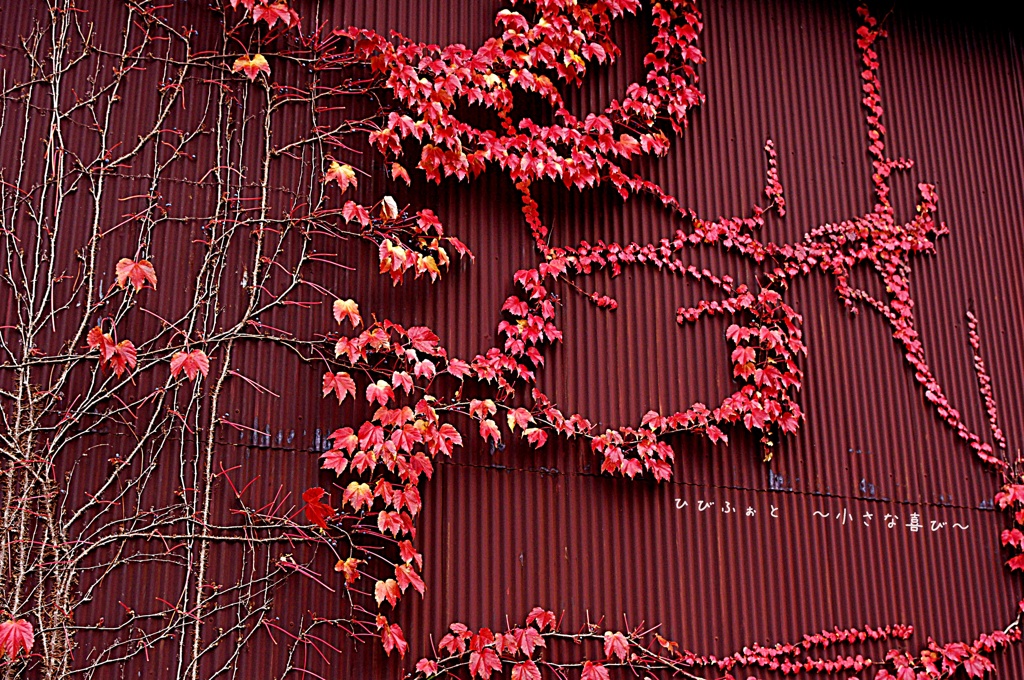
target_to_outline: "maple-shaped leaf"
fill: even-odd
[[[983,656],[975,654],[963,661],[963,667],[969,678],[980,678],[990,671],[994,671],[995,667],[990,660]]]
[[[155,290],[157,284],[157,278],[154,267],[150,261],[146,260],[134,261],[128,258],[122,258],[117,262],[115,270],[117,286],[124,289],[129,280],[136,291],[140,291],[148,280]]]
[[[404,180],[407,185],[411,185],[411,180],[406,169],[400,164],[396,162],[392,164],[391,174],[394,181],[398,181],[400,179]]]
[[[554,613],[541,607],[534,607],[526,618],[526,624],[536,624],[538,630],[543,631],[545,627],[549,627],[554,632],[556,625],[556,618]]]
[[[267,23],[268,28],[272,28],[280,20],[287,28],[297,24],[299,20],[298,14],[288,6],[286,2],[280,0],[272,3],[256,5],[252,10],[254,22],[263,21]]]
[[[333,160],[324,176],[325,184],[333,181],[337,183],[341,190],[341,193],[345,193],[350,186],[357,187],[357,177],[354,169],[349,164],[341,164]]]
[[[547,647],[543,638],[536,628],[527,625],[527,627],[514,630],[514,638],[516,646],[526,657],[531,657],[536,647]]]
[[[335,319],[339,324],[347,318],[354,327],[358,327],[362,321],[357,302],[350,299],[342,300],[338,299],[333,304],[333,314]]]
[[[377,625],[381,632],[382,641],[386,654],[389,656],[392,650],[397,650],[403,658],[408,648],[408,646],[401,629],[397,624],[389,624],[384,616],[377,615]]]
[[[388,383],[383,380],[379,380],[375,383],[372,383],[367,386],[366,394],[366,398],[368,402],[372,403],[376,401],[382,406],[386,405],[390,399],[394,399],[394,393],[392,388]]]
[[[436,354],[437,346],[439,339],[429,328],[423,327],[415,326],[408,329],[407,334],[411,342],[413,349],[430,354]]]
[[[135,347],[131,341],[126,339],[118,343],[114,347],[112,356],[110,358],[110,364],[115,374],[119,377],[127,370],[131,370],[135,368],[137,364],[137,352]]]
[[[530,660],[526,660],[513,666],[511,676],[513,680],[541,680],[541,675],[539,670],[534,661]]]
[[[1015,556],[1006,562],[1007,566],[1009,566],[1011,570],[1019,570],[1024,571],[1024,554]]]
[[[372,506],[374,497],[373,492],[368,484],[352,481],[346,488],[343,493],[343,503],[347,503],[351,504],[354,510],[358,512],[365,504],[367,510]]]
[[[348,458],[344,452],[338,449],[332,448],[325,452],[321,457],[322,461],[321,468],[327,470],[334,470],[336,474],[341,475],[347,467],[349,462]]]
[[[521,407],[509,411],[507,417],[508,426],[510,431],[514,431],[515,426],[518,425],[521,429],[525,430],[527,425],[535,420],[527,409]]]
[[[356,386],[355,382],[347,372],[340,372],[336,374],[330,372],[326,372],[323,377],[322,391],[324,396],[329,395],[332,391],[336,394],[339,405],[343,402],[346,396],[350,395],[354,398],[356,394]]]
[[[609,680],[609,672],[602,664],[589,661],[586,661],[583,666],[581,676],[581,680]]]
[[[364,228],[370,224],[371,218],[369,213],[366,208],[353,201],[347,201],[342,208],[342,215],[346,223],[353,221],[358,221]]]
[[[624,661],[628,654],[629,644],[625,636],[619,632],[606,632],[604,635],[605,640],[604,645],[604,652],[609,658],[613,656],[617,657],[620,661]]]
[[[232,68],[232,72],[243,72],[250,81],[254,81],[258,74],[262,72],[269,76],[270,74],[270,68],[268,62],[262,54],[258,53],[251,58],[247,55],[239,58],[235,61]]]
[[[11,619],[0,624],[0,657],[5,655],[10,659],[14,660],[22,650],[27,654],[32,650],[34,639],[34,629],[31,623],[23,619]]]
[[[378,580],[375,585],[375,598],[379,608],[385,600],[394,608],[401,595],[398,583],[395,579],[387,579],[386,581],[382,580]]]
[[[309,521],[326,531],[328,527],[326,521],[336,517],[336,511],[328,505],[320,501],[326,494],[325,490],[319,487],[315,487],[306,490],[302,497],[306,504],[304,510],[305,515]]]
[[[489,647],[485,647],[477,651],[471,652],[469,663],[470,676],[479,677],[483,680],[487,680],[491,677],[492,672],[501,668],[501,663],[497,655],[493,649]]]
[[[99,325],[90,330],[87,336],[87,344],[90,349],[97,349],[100,351],[101,361],[109,361],[115,352],[116,346],[110,334],[104,333]]]
[[[358,579],[359,575],[358,567],[363,561],[350,556],[344,560],[339,560],[335,565],[334,570],[343,574],[346,584],[352,584]]]
[[[493,420],[488,418],[481,421],[479,428],[480,435],[486,442],[489,438],[497,445],[501,443],[501,436],[496,424]]]
[[[527,428],[523,433],[526,437],[529,443],[536,448],[540,448],[544,446],[548,438],[547,432],[540,428]]]
[[[209,357],[201,350],[193,350],[187,353],[183,352],[177,352],[171,357],[171,376],[177,378],[180,373],[184,371],[189,380],[194,382],[196,378],[200,373],[205,377],[209,374]]]
[[[435,661],[425,658],[418,661],[415,667],[416,671],[427,677],[429,677],[436,674],[438,670],[438,665]]]
[[[396,567],[396,578],[402,592],[404,593],[407,588],[411,585],[414,589],[422,595],[425,593],[425,585],[422,579],[410,564],[401,564]]]

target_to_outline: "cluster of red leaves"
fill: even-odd
[[[352,200],[346,201],[340,210],[320,210],[312,216],[321,219],[337,215],[347,225],[359,226],[358,235],[377,246],[381,274],[389,275],[394,285],[401,283],[407,272],[412,271],[415,279],[426,274],[434,282],[451,263],[449,249],[460,257],[474,257],[466,245],[455,236],[446,235],[442,224],[432,210],[424,209],[414,212],[399,207],[393,197],[385,196],[375,204],[367,206]],[[325,183],[336,183],[343,194],[350,187],[357,187],[357,177],[352,166],[335,162],[331,163],[323,178]]]
[[[699,671],[711,671],[728,680],[735,680],[734,673],[747,669],[764,669],[789,675],[863,671],[872,667],[889,665],[899,673],[906,659],[893,651],[883,663],[857,654],[842,654],[824,658],[810,656],[813,650],[867,642],[906,641],[913,635],[913,627],[904,625],[827,630],[805,637],[797,643],[780,643],[770,647],[755,644],[727,656],[700,655],[683,649],[678,644],[643,626],[630,630],[608,630],[591,623],[574,632],[563,632],[554,613],[537,606],[526,618],[524,624],[497,633],[485,627],[475,631],[460,623],[454,623],[441,639],[433,656],[421,659],[415,666],[416,674],[424,678],[458,676],[488,680],[493,674],[504,675],[507,669],[514,678],[541,678],[541,669],[547,667],[559,677],[570,677],[565,673],[572,667],[582,680],[608,680],[611,669],[628,667],[632,673],[666,671],[688,677]],[[954,645],[939,648],[943,660],[959,653],[959,662],[990,663],[980,652],[990,652],[1010,641],[1010,636],[999,633],[983,637],[966,654]],[[558,642],[571,642],[573,647],[599,651],[601,655],[568,661],[555,659]],[[883,668],[876,673],[878,678],[893,677]]]
[[[988,655],[1021,640],[1021,632],[1018,627],[1009,632],[995,631],[990,634],[983,634],[972,644],[958,642],[942,645],[929,638],[928,647],[916,656],[897,650],[891,650],[886,657],[886,662],[894,669],[881,668],[875,676],[875,680],[930,680],[955,677],[960,670],[970,678],[980,678],[997,669]]]
[[[985,406],[993,439],[1001,450],[1007,450],[1007,443],[1005,437],[999,425],[999,414],[992,386],[992,380],[988,373],[985,363],[980,353],[981,339],[978,330],[979,322],[974,312],[967,312],[969,343],[972,349],[974,368],[979,384],[979,390]]]
[[[90,350],[99,350],[101,366],[110,367],[118,378],[127,371],[133,370],[137,364],[137,351],[133,343],[126,339],[116,343],[111,334],[103,332],[99,325],[90,330],[87,336],[87,345]]]
[[[382,612],[385,605],[393,609],[410,587],[422,595],[426,588],[421,576],[422,555],[415,550],[415,519],[421,509],[419,483],[432,476],[437,455],[450,456],[455,446],[462,446],[462,436],[454,426],[441,420],[442,407],[430,391],[441,374],[460,382],[473,372],[467,363],[448,357],[437,336],[426,327],[403,327],[386,320],[372,323],[356,336],[342,336],[334,343],[337,360],[349,370],[328,371],[323,377],[323,395],[335,394],[340,402],[359,393],[353,374],[366,376],[362,394],[374,414],[357,428],[343,427],[330,434],[331,447],[322,455],[322,467],[350,480],[343,488],[340,511],[322,502],[324,489],[309,489],[304,496],[306,518],[326,532],[349,521],[348,534],[385,538],[396,546],[399,559],[389,573],[377,573],[372,593],[358,590],[359,579],[370,574],[368,565],[376,554],[360,542],[350,542],[348,554],[339,554],[335,570],[342,574],[346,589],[374,600],[378,611],[373,620],[386,651],[404,654],[407,646],[400,627],[389,622]],[[338,300],[333,307],[337,322],[347,321],[355,328],[363,323],[358,306],[353,300]]]
[[[627,176],[619,164],[639,154],[665,154],[669,140],[659,128],[663,122],[681,131],[687,111],[703,101],[694,68],[704,60],[695,42],[702,23],[692,3],[675,0],[655,6],[652,15],[655,32],[650,53],[645,58],[645,82],[630,85],[623,100],[613,100],[601,114],[591,114],[581,121],[567,109],[551,73],[564,84],[580,83],[590,65],[614,61],[620,52],[608,36],[613,18],[638,10],[638,0],[620,0],[583,3],[547,0],[524,3],[533,5],[532,19],[517,11],[502,10],[496,19],[503,32],[474,51],[461,46],[438,47],[355,28],[333,34],[353,41],[351,53],[327,49],[330,40],[322,42],[319,68],[329,68],[340,63],[369,64],[374,88],[388,95],[396,109],[369,136],[370,143],[384,155],[398,159],[404,154],[403,141],[413,139],[421,148],[417,166],[431,179],[475,177],[491,163],[508,172],[523,190],[534,180],[555,179],[580,189],[611,181],[625,196]],[[513,90],[536,94],[553,108],[555,124],[543,126],[513,113]],[[493,110],[501,122],[501,130],[482,129],[458,117],[457,105],[461,100]],[[392,164],[392,175],[408,182],[408,173],[399,163]]]
[[[519,430],[532,446],[543,446],[551,434],[589,438],[605,472],[633,477],[646,473],[659,480],[670,478],[673,453],[663,437],[683,430],[727,442],[726,427],[742,427],[760,438],[767,459],[779,438],[796,431],[804,414],[795,398],[803,377],[795,360],[804,352],[800,316],[781,297],[791,279],[819,270],[835,278],[837,294],[853,312],[863,303],[885,316],[935,411],[988,463],[1006,465],[962,421],[928,367],[914,321],[909,285],[909,256],[934,251],[934,239],[947,231],[935,218],[935,187],[922,183],[916,217],[899,225],[888,197],[891,172],[911,168],[911,161],[886,157],[875,41],[884,33],[865,9],[858,36],[876,204],[866,215],[813,229],[798,244],[763,243],[756,238],[768,211],[786,212],[774,143],[766,141],[768,207],[754,207],[751,216],[704,220],[653,182],[627,172],[624,164],[638,155],[663,155],[670,144],[661,127],[681,132],[689,109],[703,102],[695,69],[704,59],[695,43],[703,24],[692,2],[673,0],[653,6],[653,50],[644,58],[645,81],[628,86],[624,98],[581,120],[567,110],[555,80],[577,84],[593,64],[616,60],[619,51],[608,35],[613,18],[639,9],[637,0],[533,0],[528,14],[504,9],[496,18],[502,33],[474,51],[461,46],[438,47],[354,27],[317,39],[318,69],[363,66],[370,72],[368,89],[380,93],[386,112],[369,132],[369,143],[390,161],[392,179],[411,182],[400,160],[414,141],[420,150],[416,165],[431,180],[474,177],[492,164],[510,175],[522,195],[524,215],[545,262],[517,273],[498,328],[503,344],[467,362],[448,357],[431,330],[375,321],[356,337],[341,337],[335,350],[344,367],[324,374],[323,393],[342,400],[362,394],[376,412],[358,428],[337,429],[322,464],[324,468],[356,477],[344,488],[340,511],[324,502],[324,489],[310,489],[305,497],[307,519],[326,532],[349,521],[399,544],[401,559],[392,574],[377,574],[372,595],[379,609],[372,623],[387,651],[406,652],[403,632],[380,613],[385,604],[394,607],[409,586],[422,593],[421,558],[412,545],[419,506],[418,482],[432,473],[432,459],[463,441],[454,425],[439,420],[443,413],[461,413],[475,420],[481,437],[493,445],[502,443],[501,410],[510,433]],[[626,266],[648,265],[710,283],[725,296],[677,310],[678,323],[695,322],[705,315],[728,314],[739,317],[726,331],[737,390],[714,409],[699,403],[675,414],[646,413],[638,425],[594,434],[592,423],[578,413],[566,417],[535,385],[545,346],[563,339],[555,323],[556,283],[580,290],[574,279],[607,268],[614,277]],[[651,195],[688,226],[655,244],[582,243],[574,247],[553,247],[530,188],[534,182],[551,180],[579,190],[610,183],[622,196]],[[462,255],[471,254],[457,238],[446,237],[437,218],[427,209],[412,215],[387,196],[371,206],[348,200],[337,215],[378,247],[381,271],[397,285],[408,271],[435,279],[449,262],[446,245]],[[606,633],[605,658],[580,663],[584,679],[606,678],[608,665],[627,662],[674,669],[713,665],[725,671],[752,664],[790,672],[859,671],[872,662],[857,657],[799,660],[800,646],[753,647],[725,660],[681,654],[675,644],[656,636],[659,652],[648,650],[637,633]],[[509,664],[514,678],[539,678],[538,643],[523,647],[520,637],[555,636],[553,615],[549,631],[534,620],[500,635],[456,625],[442,643],[449,660],[466,657],[470,675],[485,678]],[[984,652],[1015,638],[998,634],[968,645],[929,648],[916,659],[893,651],[887,661],[901,680],[911,672],[933,678],[931,662],[962,667],[969,675],[985,670]],[[685,262],[682,250],[714,245],[769,267],[758,291]],[[804,639],[806,646],[910,636],[907,628],[826,633]],[[373,556],[356,543],[340,557],[336,569],[353,592]],[[552,125],[540,125],[514,112],[514,90],[538,95],[553,109]],[[255,21],[292,26],[298,18],[280,2],[241,1]],[[862,262],[875,268],[885,285],[889,299],[879,300],[851,285],[851,272]],[[459,117],[462,101],[492,110],[501,122],[498,130],[482,129]],[[322,179],[344,192],[358,185],[355,167],[333,160]],[[976,365],[995,440],[1005,449],[987,374],[976,350]],[[462,399],[462,384],[469,379],[495,390],[494,398]],[[358,326],[362,320],[353,301],[338,301],[334,316]],[[450,400],[438,397],[435,378],[443,373],[460,386]],[[616,309],[615,300],[595,292],[587,296],[602,309]],[[264,64],[235,64],[253,80]],[[420,673],[437,673],[438,661],[423,660]],[[520,385],[529,386],[529,397],[511,405]],[[334,49],[342,38],[352,42],[346,52]],[[367,378],[364,392],[352,374]]]

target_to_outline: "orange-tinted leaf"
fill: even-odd
[[[351,557],[344,560],[339,560],[334,567],[335,571],[342,573],[346,583],[351,584],[355,582],[359,576],[358,565],[364,561]]]
[[[392,163],[392,176],[395,181],[399,179],[404,180],[407,185],[411,185],[411,181],[407,171],[400,163]]]
[[[364,505],[368,509],[372,506],[374,497],[371,489],[368,484],[352,481],[346,488],[343,493],[343,503],[349,503],[357,513]]]
[[[375,585],[375,597],[378,607],[386,600],[393,608],[400,597],[400,591],[399,586],[395,579],[387,579],[386,581],[378,580]]]
[[[262,54],[258,53],[250,59],[247,55],[239,58],[233,63],[232,72],[243,72],[250,81],[254,81],[257,76],[260,72],[270,75],[270,68],[268,63]]]
[[[354,169],[349,164],[341,164],[333,160],[325,174],[324,181],[329,182],[333,181],[337,183],[340,188],[342,193],[345,193],[350,186],[357,187],[357,177]]]
[[[333,304],[333,314],[336,321],[339,323],[348,318],[353,327],[358,327],[361,323],[361,317],[357,303],[350,299],[344,300],[336,300]]]
[[[398,216],[398,207],[394,198],[388,195],[383,197],[381,204],[381,215],[384,220],[387,221],[395,220]]]
[[[115,270],[117,284],[121,289],[125,288],[126,283],[130,281],[137,292],[142,289],[147,281],[156,289],[157,282],[157,277],[155,273],[155,269],[150,261],[144,259],[137,262],[127,258],[123,258],[117,262]]]

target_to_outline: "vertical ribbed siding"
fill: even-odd
[[[425,487],[419,537],[428,597],[403,601],[398,617],[417,656],[454,621],[497,628],[539,604],[565,613],[568,629],[604,616],[611,624],[648,622],[693,650],[723,654],[753,641],[773,643],[832,626],[914,623],[918,646],[930,635],[942,640],[969,639],[1010,619],[1020,584],[1003,569],[998,537],[1006,518],[977,508],[997,485],[930,411],[882,320],[866,309],[855,319],[842,310],[829,279],[819,274],[795,282],[786,297],[804,317],[809,353],[801,402],[809,415],[798,436],[787,438],[770,465],[762,464],[753,441],[736,432],[728,449],[679,437],[675,480],[662,486],[602,478],[585,448],[559,441],[536,453],[513,444],[492,456],[474,437]],[[1021,51],[1009,32],[899,9],[886,21],[892,35],[880,45],[888,150],[917,162],[893,182],[898,217],[912,214],[918,180],[938,185],[940,217],[952,228],[933,256],[915,259],[912,283],[921,331],[936,374],[973,429],[985,431],[962,315],[969,306],[977,311],[1006,436],[1014,447],[1024,441],[1024,385],[1018,363],[1024,354],[1024,258],[1020,237],[1024,206],[1024,110]],[[743,214],[762,199],[765,138],[775,140],[789,211],[785,219],[769,218],[764,237],[789,242],[821,223],[864,214],[873,202],[860,96],[853,6],[804,0],[704,2],[702,84],[709,98],[666,159],[645,163],[643,171],[704,216]],[[599,274],[580,283],[618,298],[620,309],[607,313],[564,291],[564,346],[550,352],[539,384],[568,411],[578,410],[604,425],[636,424],[646,409],[675,410],[697,400],[713,403],[732,390],[721,319],[679,328],[673,311],[710,293],[699,284],[653,270],[631,269],[616,281]],[[493,345],[501,302],[512,290],[512,272],[538,263],[510,181],[493,171],[470,184],[361,187],[370,201],[386,189],[417,206],[431,207],[477,255],[433,287],[418,281],[395,288],[374,274],[375,253],[357,244],[343,258],[358,271],[323,274],[340,291],[380,317],[433,326],[454,355],[470,356]],[[225,467],[240,465],[239,476],[262,478],[253,493],[270,499],[282,484],[295,498],[305,487],[324,482],[311,449],[338,425],[358,418],[351,401],[339,409],[320,398],[318,376],[287,352],[241,349],[236,364],[261,385],[281,385],[281,376],[300,376],[280,400],[254,392],[239,381],[228,382],[223,399],[234,419],[267,435],[225,429],[218,434]],[[299,6],[311,23],[398,30],[419,41],[478,45],[491,33],[499,1],[357,0]],[[543,186],[537,192],[555,243],[654,241],[678,227],[672,217],[646,199],[621,200],[610,191],[572,192]],[[577,114],[602,108],[637,75],[647,31],[638,21],[622,28],[624,63],[599,72],[569,100]],[[117,601],[148,603],[181,580],[181,567],[154,564],[112,583],[80,615],[86,622],[108,614]],[[312,610],[329,613],[333,600],[308,580],[292,580],[275,597],[276,612],[290,625]],[[339,666],[354,677],[387,674],[398,667],[374,648],[348,646]],[[749,263],[714,249],[694,250],[693,263],[750,282],[756,273]],[[278,312],[267,323],[317,333],[329,325],[329,311]],[[902,526],[914,510],[940,521],[969,523],[968,533],[910,533]],[[163,252],[196,259],[198,226],[158,235]],[[42,5],[5,3],[4,43],[29,24]],[[243,669],[260,672],[284,652],[261,637],[243,660]],[[164,662],[129,667],[124,673],[162,678],[173,669],[173,649],[155,651]],[[127,139],[154,114],[143,96],[120,121]],[[274,121],[280,138],[308,123],[307,112],[284,109]],[[160,269],[162,290],[189,290],[188,267]],[[178,211],[209,198],[175,186],[166,197]],[[223,303],[242,305],[241,269],[228,274]],[[214,578],[231,583],[236,555],[225,544]],[[1002,677],[1024,676],[1024,652],[1001,657]],[[857,508],[850,527],[813,516],[815,510],[832,514]],[[753,519],[720,513],[725,502],[758,510]],[[188,22],[210,22],[200,7],[181,6]],[[885,512],[901,516],[898,530],[876,527]],[[113,23],[97,25],[102,41],[117,40]],[[272,180],[285,185],[291,168],[282,162]],[[140,194],[139,184],[123,179],[121,195]],[[258,146],[260,127],[249,120],[245,133]],[[227,518],[231,500],[224,492],[217,510]],[[703,514],[694,507],[698,498],[716,504]],[[246,112],[259,114],[260,101],[246,100]],[[873,513],[873,527],[861,527],[862,512]],[[880,286],[864,271],[863,287]]]

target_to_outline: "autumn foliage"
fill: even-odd
[[[78,99],[93,112],[144,63],[168,68],[152,125],[132,146],[110,145],[72,169],[61,165],[70,152],[55,136],[42,167],[42,183],[67,201],[86,181],[98,214],[108,187],[153,153],[143,194],[116,196],[127,215],[98,218],[71,247],[62,239],[71,226],[30,223],[51,205],[15,185],[5,252],[20,259],[26,233],[34,256],[11,286],[17,293],[19,344],[5,338],[3,481],[7,541],[25,547],[16,560],[0,563],[13,574],[0,599],[0,658],[9,677],[29,667],[62,678],[145,656],[157,641],[175,640],[184,672],[197,679],[202,663],[235,664],[246,641],[257,633],[289,645],[287,673],[307,672],[294,651],[327,649],[318,629],[330,628],[405,660],[410,643],[394,612],[407,598],[429,598],[430,580],[416,542],[423,489],[445,460],[471,440],[496,448],[516,437],[535,450],[564,439],[584,442],[605,475],[665,482],[674,475],[672,438],[685,433],[724,447],[736,432],[754,438],[768,461],[802,425],[803,317],[786,298],[792,280],[814,274],[830,277],[844,306],[883,317],[932,410],[1002,479],[996,502],[1014,518],[1002,537],[1010,570],[1024,570],[1024,481],[1007,456],[994,392],[981,351],[980,321],[970,313],[968,339],[991,433],[983,438],[967,426],[926,361],[909,286],[909,258],[931,252],[947,227],[937,220],[938,190],[921,182],[915,216],[900,223],[889,199],[891,177],[913,162],[887,156],[876,43],[885,33],[866,9],[856,35],[875,205],[864,215],[812,228],[795,244],[761,240],[768,213],[784,216],[786,205],[776,146],[766,139],[764,201],[742,216],[706,219],[636,170],[631,160],[665,154],[704,98],[699,86],[701,13],[690,0],[645,3],[633,0],[514,2],[495,16],[497,35],[475,48],[431,45],[358,27],[313,26],[285,0],[224,0],[204,9],[224,18],[219,50],[195,51],[191,35],[162,19],[162,6],[129,1],[126,46],[107,85]],[[561,614],[537,606],[520,623],[473,629],[453,622],[428,656],[404,667],[413,676],[606,679],[635,671],[727,679],[757,668],[791,674],[869,672],[878,680],[981,676],[993,669],[992,653],[1020,639],[1019,621],[972,641],[911,648],[912,626],[892,624],[826,631],[772,647],[754,644],[722,658],[689,651],[654,627],[588,623],[566,631]],[[600,429],[592,418],[559,405],[539,387],[547,356],[564,340],[558,317],[566,295],[577,295],[613,314],[618,301],[584,286],[590,275],[650,266],[710,286],[716,296],[676,310],[680,326],[718,315],[729,319],[721,341],[735,383],[721,402],[639,414],[630,426]],[[469,356],[454,356],[434,328],[397,323],[310,273],[313,265],[347,267],[337,253],[358,243],[372,250],[374,274],[395,287],[417,279],[435,282],[475,255],[429,208],[402,204],[391,194],[368,195],[375,173],[394,183],[471,181],[490,169],[512,179],[536,253],[536,265],[516,271],[495,321],[494,346]],[[263,385],[246,375],[245,347],[283,347],[311,372],[341,423],[324,426],[318,487],[257,500],[239,465],[225,465],[215,455],[221,436],[263,437],[224,408],[221,395],[235,383],[279,398],[295,384]],[[555,243],[534,193],[544,182],[653,200],[679,227],[656,242]],[[143,615],[121,602],[128,623],[96,623],[111,639],[110,648],[75,659],[75,609],[88,603],[92,586],[137,559],[187,565],[182,601]],[[599,112],[577,117],[563,99],[564,88],[621,57],[611,27],[631,15],[643,15],[652,36],[639,79]],[[258,141],[237,142],[243,123],[198,112],[192,132],[165,128],[169,110],[207,110],[182,95],[187,78],[204,83],[212,98],[243,111],[258,97],[269,110]],[[288,578],[304,578],[331,593],[331,611],[313,613],[300,630],[284,630],[273,616],[273,592]],[[103,482],[79,509],[59,508],[88,438],[121,439]],[[166,172],[174,183],[213,183],[211,216],[179,220],[156,188]],[[764,272],[754,286],[690,263],[686,251],[709,246],[737,255]],[[230,588],[214,584],[215,552],[221,543],[242,544],[257,576]],[[273,138],[271,116],[285,107],[312,103],[316,122],[292,137]],[[216,133],[218,154],[204,177],[172,174],[192,158],[190,141]],[[276,194],[275,158],[302,161],[308,196]],[[233,248],[244,252],[242,305],[225,304],[227,254]],[[320,308],[327,323],[309,337],[286,312]],[[175,500],[146,510],[135,499],[157,484],[173,484]],[[854,286],[852,271],[869,266],[886,291],[884,300]],[[74,253],[78,274],[55,273],[39,263],[62,249]],[[551,115],[543,125],[522,113],[522,95],[541,101]],[[193,231],[177,253],[160,238],[167,224]],[[256,152],[252,185],[239,183],[235,158]],[[131,541],[163,543],[156,553],[103,553]],[[76,57],[54,48],[46,69],[53,80]],[[159,477],[158,457],[179,455],[181,479]],[[231,517],[218,517],[211,508],[215,485],[232,499]],[[234,617],[211,640],[203,619],[227,611]],[[494,115],[492,128],[465,114],[467,102]],[[52,19],[70,33],[78,18],[70,11]],[[855,651],[864,642],[888,651],[872,658]],[[106,145],[104,122],[87,126]],[[299,65],[316,78],[290,80]],[[167,283],[188,279],[185,294]],[[215,649],[231,637],[231,652]]]

